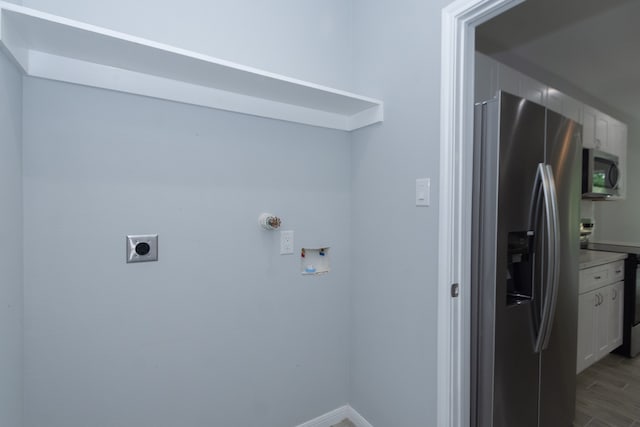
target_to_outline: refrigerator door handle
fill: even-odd
[[[539,164],[538,169],[542,177],[542,182],[547,230],[547,274],[544,300],[540,331],[537,338],[534,350],[538,353],[548,347],[553,325],[555,314],[559,284],[559,267],[557,261],[557,256],[560,252],[559,225],[559,219],[557,195],[554,177],[551,165]]]
[[[543,203],[543,181],[545,178],[546,172],[542,166],[544,165],[539,163],[537,170],[531,195],[528,223],[528,235],[532,237],[532,245],[535,249],[539,240],[539,234],[537,230],[538,225],[538,221],[541,216],[541,212]],[[536,353],[539,353],[538,343],[543,332],[543,325],[540,318],[540,309],[537,302],[531,305],[532,315],[535,328],[535,340],[534,344]],[[538,279],[534,273],[531,278],[531,288],[534,289],[534,284]]]

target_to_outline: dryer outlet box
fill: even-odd
[[[158,234],[151,234],[147,235],[126,235],[127,251],[127,263],[158,261]]]

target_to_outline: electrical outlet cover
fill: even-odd
[[[280,231],[280,254],[283,255],[293,254],[294,250],[294,231],[290,230],[285,231]]]
[[[155,261],[158,260],[158,234],[152,234],[150,235],[130,235],[126,236],[127,248],[127,263],[131,263]]]

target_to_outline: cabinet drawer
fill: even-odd
[[[624,261],[622,260],[611,264],[611,281],[614,282],[624,281],[624,275],[625,277],[624,268]]]
[[[603,265],[585,269],[580,271],[579,284],[579,292],[584,293],[604,286],[612,282],[613,269],[611,264]]]

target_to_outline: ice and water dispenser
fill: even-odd
[[[518,232],[510,232],[508,235],[507,278],[507,304],[512,305],[521,304],[529,301],[533,299],[533,288],[532,284],[533,266],[533,261],[534,233],[530,231],[520,231]]]

